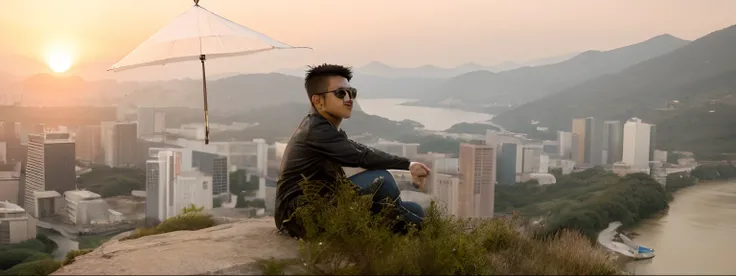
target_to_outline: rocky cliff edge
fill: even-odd
[[[258,275],[262,273],[258,263],[258,259],[294,260],[298,258],[297,241],[277,233],[272,218],[265,218],[236,220],[228,219],[217,219],[219,225],[196,231],[178,231],[164,234],[148,236],[130,240],[120,241],[127,233],[119,235],[88,254],[76,257],[76,261],[56,271],[53,275]]]

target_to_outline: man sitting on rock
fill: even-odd
[[[297,207],[297,202],[304,193],[299,184],[306,178],[311,181],[334,183],[346,175],[342,167],[362,168],[367,170],[347,178],[363,193],[373,193],[374,206],[370,210],[375,213],[381,211],[382,202],[390,201],[398,213],[400,221],[404,224],[410,223],[420,227],[424,216],[424,209],[418,203],[402,201],[400,197],[400,189],[388,169],[410,170],[416,188],[422,188],[425,177],[431,172],[428,167],[418,162],[411,162],[406,158],[395,156],[350,140],[344,131],[339,128],[341,121],[351,116],[353,105],[357,95],[357,90],[351,86],[352,73],[350,68],[338,65],[325,64],[309,68],[305,78],[305,88],[311,104],[311,111],[302,121],[289,140],[283,156],[280,175],[277,185],[275,220],[277,228],[293,237],[303,238],[306,233],[300,222],[292,217]]]

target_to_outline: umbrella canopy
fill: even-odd
[[[203,95],[205,130],[205,144],[209,144],[209,127],[205,60],[215,58],[248,55],[271,50],[280,49],[309,48],[307,47],[293,47],[275,40],[265,35],[233,22],[207,10],[199,5],[199,0],[194,0],[195,5],[145,41],[120,61],[111,67],[108,71],[119,71],[153,65],[162,65],[176,62],[200,60],[201,64],[203,80]]]
[[[224,18],[198,5],[198,0],[196,4],[145,41],[120,61],[107,70],[110,71],[119,71],[152,65],[162,65],[175,62],[199,60],[201,56],[205,55],[207,59],[247,55],[277,49],[308,48],[306,47],[293,47]]]

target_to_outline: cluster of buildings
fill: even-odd
[[[37,225],[48,228],[57,223],[82,226],[114,224],[126,220],[125,215],[111,208],[99,194],[77,188],[77,176],[87,170],[77,167],[77,162],[102,164],[112,167],[129,167],[147,165],[149,169],[159,160],[172,156],[172,151],[155,152],[157,161],[148,163],[140,157],[141,141],[164,134],[165,114],[149,108],[140,108],[137,121],[125,121],[103,122],[98,125],[84,125],[72,130],[63,126],[51,130],[42,124],[24,127],[18,122],[0,122],[0,243],[12,243],[34,238]],[[182,189],[164,190],[177,200],[177,207],[192,204],[211,207],[213,194],[228,193],[227,160],[208,153],[195,153],[193,159],[190,151],[188,163],[176,162],[183,167],[172,175]],[[209,196],[196,197],[197,187],[208,186]],[[151,148],[146,146],[146,150],[152,152]]]
[[[649,174],[662,185],[666,185],[667,171],[666,167],[667,151],[655,150],[656,125],[648,124],[637,118],[632,118],[625,122],[615,121],[606,121],[599,124],[595,119],[590,117],[572,120],[572,132],[559,131],[557,141],[546,141],[531,139],[522,134],[488,131],[483,140],[476,137],[460,145],[458,156],[449,156],[441,154],[417,154],[417,144],[387,143],[372,145],[376,148],[423,162],[433,170],[427,182],[427,193],[435,200],[442,203],[450,214],[462,217],[493,217],[495,185],[510,185],[535,179],[540,185],[556,184],[555,176],[550,173],[551,169],[557,169],[563,174],[599,166],[606,168],[620,175],[643,172]]]
[[[3,160],[0,175],[0,206],[0,211],[9,225],[0,222],[0,237],[4,237],[1,242],[15,242],[35,237],[36,227],[39,221],[61,216],[70,223],[88,224],[96,222],[87,211],[94,213],[99,209],[104,213],[103,220],[108,223],[106,204],[100,208],[86,208],[84,195],[80,198],[75,195],[84,191],[77,191],[77,179],[76,152],[74,135],[65,128],[49,129],[42,124],[36,125],[25,131],[18,122],[1,122],[0,127],[1,138],[0,151]],[[24,233],[18,229],[27,229]],[[25,228],[16,225],[24,225]]]
[[[574,161],[579,167],[584,168],[592,166],[602,166],[610,169],[621,176],[630,173],[646,173],[651,175],[663,185],[666,185],[666,173],[664,169],[667,158],[667,151],[656,150],[656,125],[646,123],[638,118],[631,118],[625,122],[617,121],[607,121],[601,122],[592,117],[573,119],[571,132],[558,131],[558,141],[559,157]]]

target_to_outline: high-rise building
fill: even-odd
[[[214,195],[217,195],[229,193],[229,171],[228,160],[226,156],[206,152],[196,151],[192,151],[192,163],[191,167],[196,168],[204,174],[212,176],[212,188]]]
[[[543,149],[541,144],[526,144],[522,146],[523,153],[522,158],[523,158],[522,165],[523,163],[522,173],[536,173],[540,172],[541,157]]]
[[[650,147],[649,152],[650,150],[649,156],[649,160],[655,160],[654,156],[656,148],[656,136],[657,138],[656,131],[657,127],[653,124],[649,124],[650,128]]]
[[[622,162],[628,164],[632,170],[641,171],[645,171],[649,169],[650,151],[650,140],[651,130],[650,125],[643,122],[638,118],[630,118],[624,125],[624,132],[623,149]]]
[[[19,197],[20,191],[20,185],[19,172],[11,171],[0,171],[0,202],[6,201],[14,204],[18,204]]]
[[[572,133],[572,138],[570,152],[570,157],[565,159],[573,161],[575,164],[576,157],[578,156],[580,148],[579,145],[581,141],[580,140],[578,135],[574,133]]]
[[[573,160],[578,163],[591,164],[599,165],[602,161],[601,154],[601,136],[600,127],[596,125],[596,120],[592,117],[585,118],[579,118],[573,119],[572,126],[572,132],[578,136],[577,155]]]
[[[166,125],[166,113],[162,111],[156,111],[154,114],[154,121],[153,134],[161,134],[165,133]]]
[[[458,175],[439,173],[435,173],[436,183],[436,187],[435,191],[432,195],[433,199],[441,204],[441,207],[445,207],[448,215],[460,216],[459,209],[459,202],[460,180]]]
[[[23,208],[13,203],[0,201],[0,245],[13,244],[36,238],[36,225],[34,219],[29,219],[28,214]]]
[[[101,122],[100,127],[100,143],[102,150],[103,163],[109,166],[113,163],[114,151],[113,140],[114,130],[116,122],[112,121],[107,121],[105,122]]]
[[[229,194],[229,169],[227,157],[223,156],[219,156],[213,159],[212,184],[212,189],[213,195]]]
[[[162,111],[158,111],[153,107],[137,107],[137,137],[144,137],[164,133],[165,129],[166,114]]]
[[[461,217],[493,217],[494,208],[493,210],[496,178],[496,148],[492,145],[487,145],[460,143],[459,162],[459,166],[461,178],[461,182],[458,197],[459,207],[458,212]]]
[[[160,171],[162,166],[167,164],[157,158],[154,160],[148,160],[146,163],[146,216],[146,225],[152,226],[161,222],[166,217],[161,213],[162,205],[161,207],[162,190],[160,185]]]
[[[5,145],[5,163],[13,163],[22,162],[25,158],[26,154],[21,143],[20,137],[18,131],[20,127],[20,124],[15,122],[8,122],[2,121],[0,124],[0,128],[2,128],[2,136],[1,140]]]
[[[26,210],[35,217],[51,215],[57,213],[55,197],[60,197],[64,192],[76,189],[75,153],[75,145],[74,141],[69,133],[48,133],[29,134],[27,161],[25,175],[24,205]],[[45,208],[38,208],[42,200]],[[43,193],[47,191],[51,193]]]
[[[520,146],[516,143],[503,143],[499,148],[497,156],[497,183],[501,185],[512,185],[516,183],[516,177],[517,173],[516,169],[517,149]]]
[[[561,158],[568,159],[572,159],[572,154],[573,135],[575,135],[571,132],[559,131],[557,133],[558,149],[558,153]]]
[[[550,158],[548,155],[541,155],[540,158],[539,170],[537,171],[540,173],[547,173],[549,172]]]
[[[603,141],[602,146],[602,161],[606,164],[613,164],[622,160],[623,144],[623,126],[620,121],[605,121],[603,127],[603,132],[602,137]]]
[[[100,161],[102,156],[101,133],[101,127],[98,125],[87,125],[79,127],[75,137],[76,145],[76,157],[82,160],[93,162]]]
[[[173,150],[160,150],[156,159],[147,161],[146,166],[146,195],[146,221],[150,224],[155,224],[164,220],[172,216],[177,213],[174,202],[176,179],[181,172],[181,166],[180,159],[181,153]]]
[[[187,207],[191,204],[208,209],[212,209],[213,199],[213,195],[212,176],[208,176],[195,169],[185,171],[181,170],[181,152],[174,150],[162,150],[158,152],[158,158],[146,161],[146,220],[149,225],[154,225],[166,219],[180,214],[183,208]]]
[[[127,167],[136,165],[136,154],[138,145],[137,134],[137,123],[117,122],[101,122],[101,143],[103,150],[105,164],[111,167]]]

